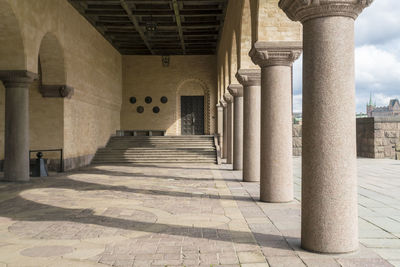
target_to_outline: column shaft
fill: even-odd
[[[29,87],[33,79],[34,74],[24,71],[1,71],[0,76],[6,89],[5,98],[5,149],[4,172],[4,180],[10,181],[23,182],[29,181],[29,148],[30,142],[29,137]]]
[[[290,66],[270,66],[262,68],[262,72],[261,109],[261,166],[260,199],[267,202],[290,202],[293,198],[292,144],[291,96],[291,70]]]
[[[236,170],[242,170],[243,168],[243,97],[235,97],[234,100],[234,132],[233,153],[234,151],[233,160],[233,169]]]
[[[224,105],[223,114],[223,151],[223,158],[227,158],[227,152],[228,142],[227,138],[228,134],[227,132],[228,128],[228,119],[227,114],[228,116],[227,108],[227,104]]]
[[[217,131],[218,135],[218,142],[220,147],[221,155],[221,159],[223,156],[223,135],[223,117],[224,109],[222,104],[220,102],[217,106],[217,121],[218,127]]]
[[[358,244],[356,145],[354,63],[354,20],[349,17],[324,17],[306,21],[304,25],[303,94],[303,118],[302,201],[302,246],[309,250],[325,252],[345,252],[357,250]]]
[[[227,162],[228,164],[232,164],[233,162],[233,103],[228,103],[227,106]]]
[[[260,73],[260,69],[240,69],[236,75],[238,80],[243,86],[244,101],[243,138],[243,182],[256,182],[260,180],[260,157],[261,125],[261,102]]]
[[[233,162],[233,108],[234,110],[233,103],[233,99],[232,95],[228,92],[224,94],[224,99],[227,104],[226,112],[227,112],[226,116],[227,120],[227,124],[226,137],[227,135],[226,141],[227,139],[226,146],[226,154],[227,164],[232,164]]]

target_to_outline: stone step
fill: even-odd
[[[125,136],[121,137],[112,137],[106,147],[98,150],[92,162],[93,164],[122,163],[208,163],[216,163],[216,149],[214,145],[214,138],[211,136],[169,136],[165,137],[153,136]]]
[[[175,157],[160,156],[156,157],[152,156],[145,157],[147,156],[142,156],[132,157],[134,156],[126,157],[109,157],[97,156],[96,155],[95,160],[128,160],[145,159],[149,160],[152,159],[156,160],[161,159],[170,159],[177,160],[179,159],[184,160],[188,159],[193,160],[200,160],[215,159],[215,157],[214,156],[206,157],[179,157],[173,156]]]
[[[110,161],[112,160],[102,161],[98,161],[94,160],[93,159],[92,164],[118,164],[123,163],[121,164],[130,163],[214,163],[215,165],[216,161],[216,160],[170,160],[158,159],[160,160],[141,160],[137,159],[139,160],[116,160]]]
[[[167,156],[165,155],[177,156],[181,155],[182,156],[187,156],[206,155],[215,155],[215,151],[206,152],[200,153],[201,152],[195,153],[190,153],[178,152],[174,153],[164,152],[152,152],[154,151],[146,152],[126,152],[106,151],[100,151],[96,154],[101,155],[162,155]]]

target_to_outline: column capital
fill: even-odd
[[[308,20],[321,17],[336,16],[350,17],[356,19],[361,12],[373,2],[373,0],[280,0],[278,5],[286,14],[291,20],[295,21],[299,21],[303,23]]]
[[[228,92],[224,94],[224,100],[225,100],[227,104],[233,103],[233,96]]]
[[[227,104],[222,98],[219,103],[223,108],[226,108]]]
[[[293,62],[298,59],[302,52],[302,42],[256,42],[251,50],[249,54],[253,62],[261,67],[274,66],[292,66]]]
[[[16,87],[26,87],[30,85],[33,81],[34,80],[38,78],[38,75],[29,71],[23,70],[0,70],[0,79],[3,83],[5,87],[11,87],[9,88]]]
[[[232,96],[237,97],[243,97],[243,86],[239,84],[232,84],[228,86],[228,90]]]
[[[247,86],[260,86],[261,84],[261,70],[259,69],[241,69],[237,72],[236,77],[240,84],[246,87]]]

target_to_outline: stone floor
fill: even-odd
[[[28,184],[0,183],[0,266],[208,266],[393,266],[400,266],[400,161],[359,159],[360,250],[354,253],[342,255],[324,255],[306,252],[300,248],[300,158],[295,158],[295,185],[296,201],[286,204],[271,204],[257,202],[259,188],[256,183],[240,183],[241,173],[230,171],[228,166],[205,165],[185,166],[180,165],[136,166],[93,166],[77,171],[42,179],[37,178]]]

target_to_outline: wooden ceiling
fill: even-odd
[[[68,0],[122,55],[206,55],[215,54],[222,29],[228,0],[100,0]]]

